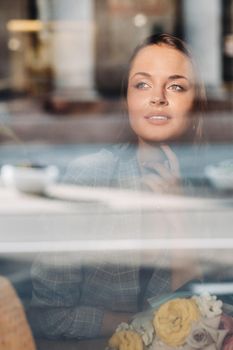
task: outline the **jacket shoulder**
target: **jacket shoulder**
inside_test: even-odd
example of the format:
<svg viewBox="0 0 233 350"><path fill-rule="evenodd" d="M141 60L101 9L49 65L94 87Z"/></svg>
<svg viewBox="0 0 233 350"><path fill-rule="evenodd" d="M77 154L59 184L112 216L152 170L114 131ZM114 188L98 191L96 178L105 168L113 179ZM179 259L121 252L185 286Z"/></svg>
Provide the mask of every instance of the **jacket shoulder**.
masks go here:
<svg viewBox="0 0 233 350"><path fill-rule="evenodd" d="M61 180L61 182L66 183L87 186L107 186L109 185L115 169L119 161L119 156L113 152L107 149L103 149L98 152L91 154L78 157L71 162L67 168L64 175Z"/></svg>

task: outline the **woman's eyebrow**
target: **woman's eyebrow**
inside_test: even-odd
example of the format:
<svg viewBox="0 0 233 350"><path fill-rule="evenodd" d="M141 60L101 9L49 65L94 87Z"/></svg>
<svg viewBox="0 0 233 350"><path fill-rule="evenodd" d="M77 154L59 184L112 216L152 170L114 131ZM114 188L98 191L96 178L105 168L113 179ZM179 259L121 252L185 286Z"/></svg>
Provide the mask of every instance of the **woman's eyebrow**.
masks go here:
<svg viewBox="0 0 233 350"><path fill-rule="evenodd" d="M137 72L129 79L131 79L138 75L141 75L146 77L151 78L151 74L150 74L146 72Z"/></svg>
<svg viewBox="0 0 233 350"><path fill-rule="evenodd" d="M175 74L170 76L169 75L168 80L172 80L183 79L190 81L189 80L186 76Z"/></svg>

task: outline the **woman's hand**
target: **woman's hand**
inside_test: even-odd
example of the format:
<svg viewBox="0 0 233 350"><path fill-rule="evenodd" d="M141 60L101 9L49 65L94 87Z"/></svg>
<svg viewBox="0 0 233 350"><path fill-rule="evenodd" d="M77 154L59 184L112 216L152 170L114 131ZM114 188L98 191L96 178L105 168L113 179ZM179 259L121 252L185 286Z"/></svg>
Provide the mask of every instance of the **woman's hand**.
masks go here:
<svg viewBox="0 0 233 350"><path fill-rule="evenodd" d="M179 163L175 154L168 145L160 145L160 155L158 150L155 149L156 154L154 155L152 148L144 150L140 150L138 156L142 177L142 183L145 188L155 192L182 194L182 190ZM172 271L172 289L175 290L191 279L196 278L201 278L202 274L198 260L193 251L189 251L175 248L171 251L170 260ZM156 229L156 235L158 235L160 231L160 224L162 225L161 232L166 232L172 240L187 238L187 234L190 223L187 216L182 212L178 212L164 211L162 217L163 218L162 222L156 221L155 225Z"/></svg>
<svg viewBox="0 0 233 350"><path fill-rule="evenodd" d="M150 155L145 156L145 152L143 153L139 153L139 164L142 176L141 180L143 187L150 190L155 192L170 193L181 193L180 169L178 160L175 154L168 145L160 145L160 151L163 155L163 159L158 161L157 159L153 161L153 155L152 150L149 151Z"/></svg>

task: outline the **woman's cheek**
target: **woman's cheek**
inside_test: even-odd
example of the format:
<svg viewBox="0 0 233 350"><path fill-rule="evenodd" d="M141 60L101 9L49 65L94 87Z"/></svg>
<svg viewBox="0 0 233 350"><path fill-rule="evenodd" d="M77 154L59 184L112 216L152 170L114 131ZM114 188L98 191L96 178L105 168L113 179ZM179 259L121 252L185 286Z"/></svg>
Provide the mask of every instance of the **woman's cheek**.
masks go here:
<svg viewBox="0 0 233 350"><path fill-rule="evenodd" d="M184 116L188 116L188 114L192 111L193 103L194 102L192 98L189 99L185 98L179 98L181 99L170 100L170 109L173 111L174 115Z"/></svg>
<svg viewBox="0 0 233 350"><path fill-rule="evenodd" d="M133 96L133 94L129 97L128 102L128 108L129 114L134 114L140 112L143 107L145 106L144 99L141 99L139 95L135 94Z"/></svg>
<svg viewBox="0 0 233 350"><path fill-rule="evenodd" d="M183 98L183 104L185 112L190 112L192 110L194 102L194 96L195 95L191 94L190 95Z"/></svg>

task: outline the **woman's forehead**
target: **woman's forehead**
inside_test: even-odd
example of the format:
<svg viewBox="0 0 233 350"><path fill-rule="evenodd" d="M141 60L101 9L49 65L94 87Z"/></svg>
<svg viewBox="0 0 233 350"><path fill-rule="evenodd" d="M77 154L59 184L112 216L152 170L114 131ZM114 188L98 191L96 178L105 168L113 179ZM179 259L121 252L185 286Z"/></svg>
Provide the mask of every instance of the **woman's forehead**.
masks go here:
<svg viewBox="0 0 233 350"><path fill-rule="evenodd" d="M143 48L139 51L133 60L131 66L130 72L130 76L131 76L140 71L145 72L152 74L164 73L175 75L184 75L193 80L195 77L193 66L191 61L189 57L185 54L175 48L164 44L160 45L150 45Z"/></svg>

